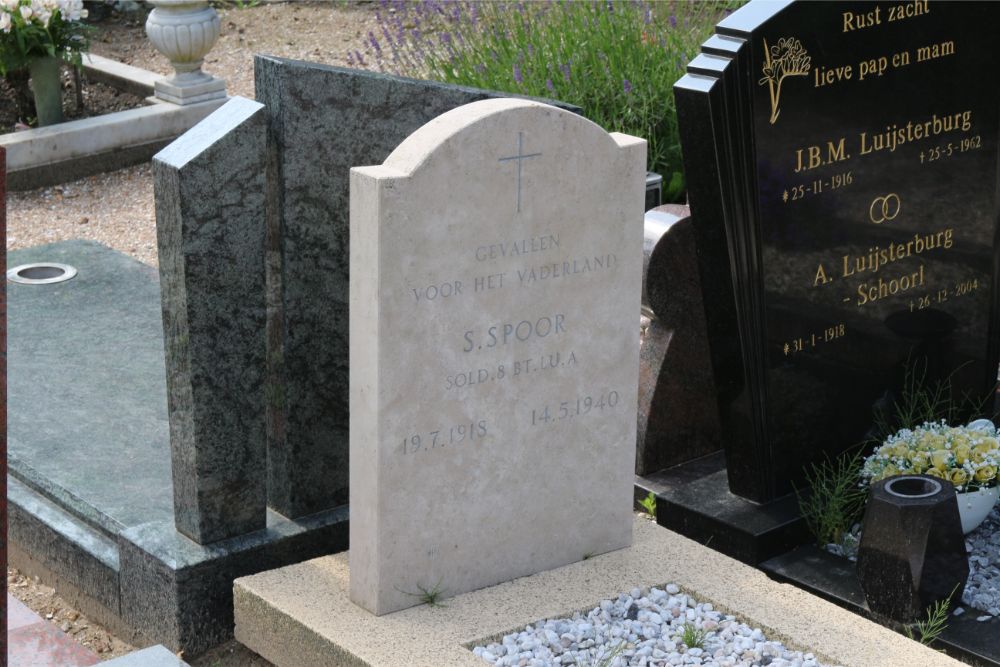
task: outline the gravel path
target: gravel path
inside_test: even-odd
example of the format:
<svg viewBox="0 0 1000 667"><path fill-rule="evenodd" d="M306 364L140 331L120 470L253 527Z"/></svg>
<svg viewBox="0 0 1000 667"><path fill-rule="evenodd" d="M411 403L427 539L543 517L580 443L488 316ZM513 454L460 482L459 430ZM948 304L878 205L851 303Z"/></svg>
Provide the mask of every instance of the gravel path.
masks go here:
<svg viewBox="0 0 1000 667"><path fill-rule="evenodd" d="M74 239L93 239L154 266L157 262L153 189L150 166L146 164L90 177L58 186L29 191L8 193L8 250L29 247L61 240ZM346 49L360 47L367 32L375 27L376 3L312 2L264 3L254 8L221 10L222 33L203 69L226 79L229 94L254 98L253 54L260 53L346 66ZM168 61L151 47L139 19L103 22L92 42L92 52L162 74L171 72Z"/></svg>

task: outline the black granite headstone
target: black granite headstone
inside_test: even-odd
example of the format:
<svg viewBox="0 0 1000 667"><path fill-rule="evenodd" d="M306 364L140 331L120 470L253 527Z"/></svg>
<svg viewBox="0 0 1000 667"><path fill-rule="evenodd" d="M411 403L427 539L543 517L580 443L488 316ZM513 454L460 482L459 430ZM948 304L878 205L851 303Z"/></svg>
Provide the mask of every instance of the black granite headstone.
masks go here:
<svg viewBox="0 0 1000 667"><path fill-rule="evenodd" d="M760 503L790 493L808 463L860 443L871 430L874 406L893 396L908 364L926 364L929 381L951 376L956 395L986 396L997 376L998 346L995 236L998 228L998 151L1000 42L994 36L1000 13L997 3L931 3L919 0L895 3L751 2L721 22L675 89L696 243L731 492Z"/></svg>

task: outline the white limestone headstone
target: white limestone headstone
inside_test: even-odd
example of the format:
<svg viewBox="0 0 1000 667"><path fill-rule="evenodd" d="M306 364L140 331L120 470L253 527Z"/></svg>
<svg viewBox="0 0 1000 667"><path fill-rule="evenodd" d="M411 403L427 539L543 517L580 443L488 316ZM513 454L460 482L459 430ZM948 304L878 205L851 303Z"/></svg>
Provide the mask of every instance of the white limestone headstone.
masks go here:
<svg viewBox="0 0 1000 667"><path fill-rule="evenodd" d="M350 593L353 601L377 615L420 604L425 593L454 595L581 560L631 544L639 344L638 331L646 144L642 139L607 132L584 118L543 104L511 98L470 103L436 118L411 135L381 165L351 170L350 389Z"/></svg>

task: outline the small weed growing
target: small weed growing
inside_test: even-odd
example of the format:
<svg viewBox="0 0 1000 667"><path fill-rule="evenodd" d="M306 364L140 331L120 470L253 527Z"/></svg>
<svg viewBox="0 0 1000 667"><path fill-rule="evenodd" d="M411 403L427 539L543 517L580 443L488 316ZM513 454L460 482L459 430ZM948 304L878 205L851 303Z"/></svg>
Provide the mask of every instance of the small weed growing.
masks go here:
<svg viewBox="0 0 1000 667"><path fill-rule="evenodd" d="M445 607L441 600L445 592L441 585L440 580L436 585L430 588L426 588L418 583L417 586L418 592L410 592L396 588L401 592L407 595L419 598L422 603L432 607Z"/></svg>
<svg viewBox="0 0 1000 667"><path fill-rule="evenodd" d="M649 492L647 496L639 502L640 507L649 515L654 519L656 518L656 498L654 492Z"/></svg>
<svg viewBox="0 0 1000 667"><path fill-rule="evenodd" d="M597 656L592 664L592 667L610 667L616 657L620 655L626 648L626 641L623 639L613 647L611 647L608 653L603 655ZM582 663L577 660L577 667L583 667Z"/></svg>
<svg viewBox="0 0 1000 667"><path fill-rule="evenodd" d="M680 639L683 644L689 649L693 648L704 649L704 642L707 636L707 632L690 624L685 624L682 628Z"/></svg>
<svg viewBox="0 0 1000 667"><path fill-rule="evenodd" d="M907 362L902 389L890 406L884 405L877 406L874 413L875 431L870 443L879 443L902 428L912 429L926 422L935 422L943 420L950 425L963 423L979 416L991 417L987 405L994 395L993 390L978 398L967 393L960 396L955 395L952 378L965 367L961 366L942 380L931 382L928 377L927 360Z"/></svg>
<svg viewBox="0 0 1000 667"><path fill-rule="evenodd" d="M911 625L904 626L905 633L911 640L918 641L924 645L930 645L948 628L947 619L951 600L957 590L957 585L948 597L933 604L928 607L926 620L921 620ZM919 635L919 640L914 633L914 627Z"/></svg>
<svg viewBox="0 0 1000 667"><path fill-rule="evenodd" d="M799 506L808 527L821 547L830 543L840 544L844 535L859 518L867 499L867 490L858 486L860 472L863 461L863 449L851 454L846 454L834 460L827 459L819 464L813 464L806 472L807 491L795 490Z"/></svg>

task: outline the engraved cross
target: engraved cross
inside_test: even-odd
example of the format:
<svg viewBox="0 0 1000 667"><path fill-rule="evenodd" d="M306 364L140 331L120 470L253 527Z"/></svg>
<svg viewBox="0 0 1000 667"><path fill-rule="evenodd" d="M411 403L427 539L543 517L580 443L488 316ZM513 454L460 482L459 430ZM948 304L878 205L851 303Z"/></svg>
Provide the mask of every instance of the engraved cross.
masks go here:
<svg viewBox="0 0 1000 667"><path fill-rule="evenodd" d="M500 162L505 162L513 160L517 160L517 212L521 211L522 160L543 155L540 153L523 154L523 132L518 132L518 136L517 155L513 156L503 157L498 160Z"/></svg>

